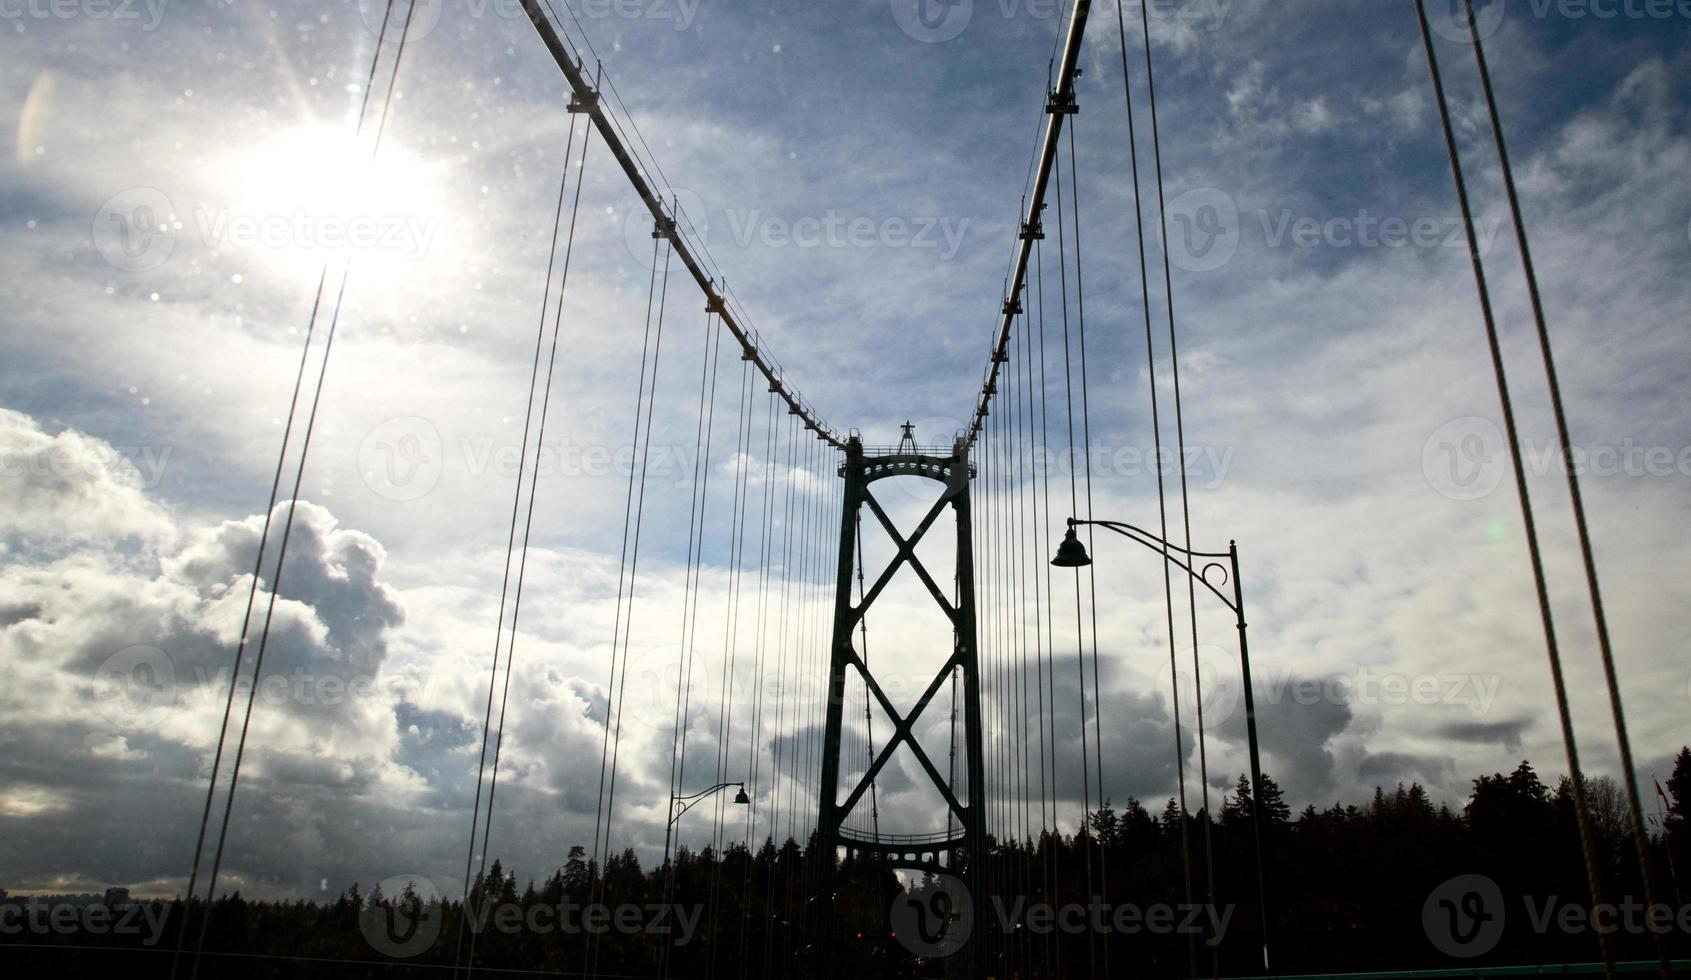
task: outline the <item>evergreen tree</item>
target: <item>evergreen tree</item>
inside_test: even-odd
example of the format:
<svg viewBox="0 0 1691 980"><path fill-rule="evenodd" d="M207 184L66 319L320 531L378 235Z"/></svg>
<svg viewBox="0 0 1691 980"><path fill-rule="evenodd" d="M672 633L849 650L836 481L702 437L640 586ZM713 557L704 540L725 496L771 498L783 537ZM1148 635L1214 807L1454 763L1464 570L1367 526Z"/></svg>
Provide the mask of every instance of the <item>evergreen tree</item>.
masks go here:
<svg viewBox="0 0 1691 980"><path fill-rule="evenodd" d="M1685 837L1691 830L1691 747L1683 747L1675 760L1674 767L1665 787L1666 792L1669 797L1666 829L1669 834L1678 837Z"/></svg>

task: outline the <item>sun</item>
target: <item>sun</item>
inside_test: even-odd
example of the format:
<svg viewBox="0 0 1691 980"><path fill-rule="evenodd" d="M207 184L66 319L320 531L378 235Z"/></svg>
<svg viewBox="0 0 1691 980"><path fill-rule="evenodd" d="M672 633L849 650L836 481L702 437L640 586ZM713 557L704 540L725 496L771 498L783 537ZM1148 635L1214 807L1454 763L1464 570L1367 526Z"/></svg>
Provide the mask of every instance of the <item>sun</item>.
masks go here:
<svg viewBox="0 0 1691 980"><path fill-rule="evenodd" d="M436 241L443 218L442 199L432 168L395 141L389 140L373 155L369 136L357 140L346 128L312 124L284 130L248 148L236 151L223 170L234 183L229 193L230 206L205 225L217 247L253 253L286 265L352 261L363 274L397 275L422 261Z"/></svg>

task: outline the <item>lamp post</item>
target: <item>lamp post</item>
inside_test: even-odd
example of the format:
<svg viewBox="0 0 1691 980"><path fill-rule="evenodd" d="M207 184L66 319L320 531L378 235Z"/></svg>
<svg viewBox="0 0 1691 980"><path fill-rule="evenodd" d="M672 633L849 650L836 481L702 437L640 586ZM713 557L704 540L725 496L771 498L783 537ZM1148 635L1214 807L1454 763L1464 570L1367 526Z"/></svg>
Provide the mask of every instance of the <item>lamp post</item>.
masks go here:
<svg viewBox="0 0 1691 980"><path fill-rule="evenodd" d="M1228 552L1199 552L1169 542L1133 525L1107 520L1079 520L1071 517L1067 522L1067 531L1052 562L1053 566L1078 568L1092 565L1092 560L1076 533L1075 527L1086 525L1106 528L1161 554L1167 563L1179 567L1195 582L1202 585L1235 613L1243 687L1251 778L1253 791L1252 820L1263 942L1264 972L1270 971L1269 932L1263 822L1264 802L1258 736L1237 545L1230 540ZM1207 577L1212 569L1220 571L1223 577L1222 586L1232 585L1231 599ZM1206 562L1200 570L1193 567L1200 560Z"/></svg>
<svg viewBox="0 0 1691 980"><path fill-rule="evenodd" d="M664 863L668 863L676 823L688 810L705 799L727 788L734 787L738 790L732 803L739 805L749 805L750 801L745 791L744 784L739 782L723 782L697 793L684 796L671 796L670 801L671 814L666 827L666 838L664 850Z"/></svg>
<svg viewBox="0 0 1691 980"><path fill-rule="evenodd" d="M698 803L720 791L732 787L739 789L732 803L739 805L749 805L750 801L746 793L743 782L723 782L700 792L684 796L672 796L670 801L671 813L668 824L671 829L682 815Z"/></svg>

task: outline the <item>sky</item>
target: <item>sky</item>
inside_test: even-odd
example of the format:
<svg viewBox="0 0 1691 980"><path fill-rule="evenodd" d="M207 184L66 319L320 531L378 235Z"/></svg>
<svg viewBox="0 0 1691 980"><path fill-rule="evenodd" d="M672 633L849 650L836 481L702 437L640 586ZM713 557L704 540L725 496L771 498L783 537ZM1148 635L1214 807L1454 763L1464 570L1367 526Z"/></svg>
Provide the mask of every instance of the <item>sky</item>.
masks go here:
<svg viewBox="0 0 1691 980"><path fill-rule="evenodd" d="M220 888L311 897L400 876L461 888L496 627L524 438L538 327L561 309L488 852L524 876L542 877L594 838L607 719L623 719L609 841L652 861L664 848L678 664L688 636L696 656L684 788L754 779L753 836L802 824L814 783L784 775L813 727L839 524L836 459L776 416L728 342L715 359L699 291L671 265L657 344L646 312L655 280L649 218L598 140L583 153L565 82L518 6L494 0L421 3L399 72L384 45L373 91L390 109L374 159L357 124L384 6L355 0L71 2L0 4L0 90L16 143L0 160L0 247L10 300L0 314L0 886L12 891L183 890L295 375L320 276L350 266L300 494L258 698ZM1265 763L1295 807L1357 802L1402 780L1460 808L1473 777L1532 760L1545 775L1567 771L1495 382L1413 6L1405 2L1175 0L1150 4L1193 542L1204 550L1240 549ZM726 3L721 0L578 1L568 30L613 83L619 111L787 380L834 429L890 445L907 418L935 446L969 423L986 369L1065 5L1029 0ZM1481 18L1567 403L1638 768L1645 781L1691 740L1691 609L1680 573L1691 500L1691 276L1691 8L1632 0L1511 0L1483 5ZM1085 337L1089 486L1065 501L1071 467L1040 472L1034 513L1007 510L1001 482L976 487L988 562L1012 539L1031 572L1072 509L1159 529L1151 396L1173 445L1171 362L1138 4L1124 5L1152 281L1142 286L1116 4L1096 3L1082 54L1073 160L1063 148L1065 250L1046 211L1044 352L1032 315L1014 337L1018 405L1043 393L1047 449L1071 446L1063 341ZM1192 679L1203 679L1211 806L1247 766L1231 614L1201 594L1195 652L1178 590L1174 662L1154 556L1115 537L1094 540L1103 796L1161 807L1185 762L1189 806L1202 805ZM1526 291L1469 45L1435 8L1436 30L1520 421L1582 759L1592 772L1617 773L1618 755ZM1083 773L1073 597L1060 577L1046 607L1001 575L982 600L983 650L1005 678L1031 645L1054 652L1058 817L1069 829L1100 792ZM868 643L896 703L914 701L950 640L922 588L904 571L870 616ZM938 814L907 758L885 772L876 801L885 831L929 831ZM636 418L651 445L633 587L622 570ZM546 271L566 159L575 231L562 297ZM1031 420L998 403L981 470L1002 482L1009 420ZM887 510L908 529L934 490L888 481ZM612 707L612 642L627 642L630 684ZM950 731L938 709L917 730L937 761ZM709 805L680 824L686 845L710 840ZM866 516L870 580L892 550ZM943 522L918 552L947 578ZM691 538L697 477L705 479L702 535ZM1168 521L1180 535L1178 481L1169 474ZM1171 677L1186 701L1177 752ZM1018 717L993 686L993 717Z"/></svg>

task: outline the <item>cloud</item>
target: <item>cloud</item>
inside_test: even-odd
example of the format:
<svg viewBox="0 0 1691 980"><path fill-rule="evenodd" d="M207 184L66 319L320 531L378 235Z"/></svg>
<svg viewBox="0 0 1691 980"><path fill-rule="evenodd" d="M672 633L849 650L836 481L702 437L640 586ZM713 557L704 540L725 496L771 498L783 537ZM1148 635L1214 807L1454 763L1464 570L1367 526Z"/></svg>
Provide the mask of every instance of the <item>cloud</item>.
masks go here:
<svg viewBox="0 0 1691 980"><path fill-rule="evenodd" d="M804 440L792 475L779 406L773 485L764 476L766 394L727 345L713 375L697 292L671 279L634 615L616 599L648 275L644 218L601 145L589 156L515 650L500 574L523 447L525 398L543 286L567 129L562 80L522 19L474 18L449 3L439 31L408 55L380 169L409 191L396 217L438 221L426 253L376 257L351 278L266 659L283 687L259 701L230 862L249 892L314 894L322 881L460 875L489 689L512 668L492 851L526 872L545 874L595 823L606 721L624 709L614 840L654 856L663 843L678 648L696 646L686 788L744 776L818 723L814 694L752 731L759 647L807 651L799 680L816 677L834 583L833 455ZM0 860L9 887L65 882L181 888L258 537L321 252L204 240L205 219L287 217L309 180L262 181L285 161L317 161L356 102L374 37L350 4L321 3L279 20L240 6L175 5L153 33L90 21L24 21L3 81L28 116L0 174L0 253L18 293L3 315L0 622L0 801L10 841ZM1212 274L1174 270L1187 439L1230 463L1192 496L1195 538L1240 543L1269 767L1295 803L1361 799L1396 772L1457 803L1472 773L1561 757L1554 726L1514 724L1541 715L1550 693L1516 508L1507 484L1479 501L1440 497L1423 467L1428 439L1453 419L1495 417L1495 395L1462 243L1400 248L1269 243L1263 220L1453 219L1455 206L1411 17L1315 0L1305 5L1183 4L1224 18L1153 19L1168 197L1206 187L1233 201L1242 236L1232 261ZM702 200L714 259L758 324L759 343L829 419L888 444L905 417L942 439L974 405L1047 79L1042 57L1061 17L998 16L982 4L958 45L918 45L880 3L797 10L712 4L689 26L590 23L607 65L665 173ZM1685 56L1653 22L1574 26L1553 20L1500 31L1496 72L1578 442L1680 449L1691 444L1682 330L1688 316ZM1094 476L1095 512L1152 526L1158 501L1142 459L1151 442L1147 381L1170 384L1158 276L1149 285L1157 363L1147 367L1119 64L1107 15L1091 31L1076 134L1084 240L1092 438L1119 453ZM1636 744L1647 759L1686 741L1686 609L1661 585L1686 519L1685 476L1589 478L1586 486ZM1105 793L1159 801L1196 770L1195 714L1174 737L1161 584L1122 543L1098 541ZM1531 438L1549 431L1501 196L1483 144L1483 107L1472 89L1454 93L1483 223L1500 229L1487 260ZM1557 473L1535 480L1581 739L1610 725ZM781 245L732 235L758 217L823 220L830 213L968 223L954 256L920 248ZM148 187L164 195L171 253L147 270L101 252ZM1084 785L1072 646L1060 646L1057 782L1071 823ZM877 605L871 641L889 664L935 632L922 590ZM1479 681L1495 698L1399 704L1355 693L1367 675ZM1231 616L1201 605L1207 696L1238 699ZM1056 243L1045 241L1049 432L1065 439ZM809 569L804 602L761 596L757 559L770 546L786 565L789 526ZM1216 707L1207 717L1211 785L1245 769L1242 713ZM715 405L700 538L689 538L700 387ZM902 761L884 781L890 820L937 815ZM807 792L788 779L757 783L756 830ZM398 500L378 466L415 462L433 481ZM608 688L613 637L631 634L629 690ZM1311 705L1268 695L1306 679L1340 693ZM690 814L681 835L691 847L710 839L712 820ZM794 476L796 514L763 496ZM920 726L930 748L948 736L942 710ZM322 689L325 677L369 682L354 696ZM991 622L1016 606L1000 592L982 604ZM696 631L686 625L689 580L701 598ZM106 665L117 654L134 686L115 686ZM176 698L153 701L168 662Z"/></svg>
<svg viewBox="0 0 1691 980"><path fill-rule="evenodd" d="M14 540L21 538L36 548L52 548L99 538L132 539L144 544L166 543L173 527L167 510L145 496L143 474L111 445L67 428L50 435L26 415L0 407L0 498L5 504L0 533Z"/></svg>

